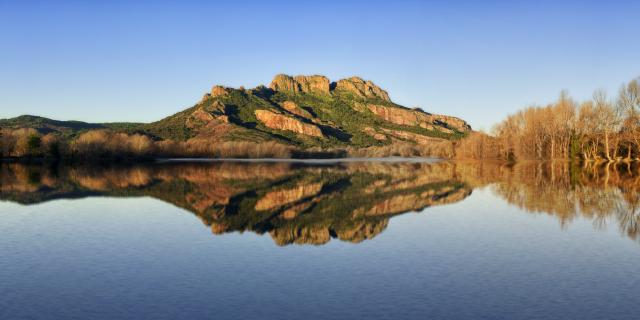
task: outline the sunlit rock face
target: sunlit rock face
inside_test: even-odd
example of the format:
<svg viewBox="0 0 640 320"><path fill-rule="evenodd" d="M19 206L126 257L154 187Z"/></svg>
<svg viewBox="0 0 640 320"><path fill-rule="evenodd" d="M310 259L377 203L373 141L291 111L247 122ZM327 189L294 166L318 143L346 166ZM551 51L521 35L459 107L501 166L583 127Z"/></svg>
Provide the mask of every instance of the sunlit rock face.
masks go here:
<svg viewBox="0 0 640 320"><path fill-rule="evenodd" d="M284 101L281 105L284 109L293 114L309 120L314 120L312 115L307 111L298 106L295 102L291 101Z"/></svg>
<svg viewBox="0 0 640 320"><path fill-rule="evenodd" d="M542 213L556 217L563 227L579 217L594 220L594 226L615 225L629 238L638 240L640 233L640 168L637 164L573 166L569 163L525 163L513 165L490 163L405 163L359 162L323 165L284 163L248 163L221 162L217 163L178 163L97 167L89 166L49 166L0 163L0 200L29 204L58 199L77 199L94 196L133 197L148 196L163 200L193 213L216 234L248 231L271 236L277 245L305 244L320 245L336 239L356 243L374 238L386 229L391 218L409 212L429 212L428 208L462 201L471 194L473 188L486 187L510 203L534 214Z"/></svg>
<svg viewBox="0 0 640 320"><path fill-rule="evenodd" d="M212 87L211 93L211 97L217 97L227 95L229 92L229 90L224 87L219 85L214 85L216 86Z"/></svg>
<svg viewBox="0 0 640 320"><path fill-rule="evenodd" d="M294 77L284 74L280 74L275 76L269 86L272 90L279 91L287 91L295 93L309 93L330 94L330 83L327 77L319 75L310 75L312 76L299 75Z"/></svg>
<svg viewBox="0 0 640 320"><path fill-rule="evenodd" d="M372 104L367 104L366 107L375 115L385 120L395 124L409 126L418 126L425 129L432 130L438 130L447 133L451 133L455 130L462 132L466 132L471 131L471 127L464 121L456 117L430 114L420 110L416 110L394 107Z"/></svg>
<svg viewBox="0 0 640 320"><path fill-rule="evenodd" d="M211 104L206 106L201 106L191 113L191 115L187 118L185 123L186 127L191 128L197 128L208 124L216 120L220 122L229 123L228 117L225 113L225 105L219 101L215 101Z"/></svg>
<svg viewBox="0 0 640 320"><path fill-rule="evenodd" d="M343 79L336 82L335 86L335 90L348 92L353 94L359 97L368 98L377 98L386 101L391 101L387 92L381 88L370 81L366 81L359 77L350 77L352 78Z"/></svg>
<svg viewBox="0 0 640 320"><path fill-rule="evenodd" d="M362 98L375 98L390 102L389 94L384 90L370 81L357 77L351 77L346 79L342 79L332 84L327 77L320 75L302 75L292 76L284 74L277 74L269 85L269 88L275 91L280 91L296 93L305 93L330 94L333 90L347 92Z"/></svg>
<svg viewBox="0 0 640 320"><path fill-rule="evenodd" d="M286 131L290 131L301 134L316 137L324 137L320 128L312 124L305 123L292 117L280 114L267 110L256 110L255 113L257 119L262 123L269 128Z"/></svg>

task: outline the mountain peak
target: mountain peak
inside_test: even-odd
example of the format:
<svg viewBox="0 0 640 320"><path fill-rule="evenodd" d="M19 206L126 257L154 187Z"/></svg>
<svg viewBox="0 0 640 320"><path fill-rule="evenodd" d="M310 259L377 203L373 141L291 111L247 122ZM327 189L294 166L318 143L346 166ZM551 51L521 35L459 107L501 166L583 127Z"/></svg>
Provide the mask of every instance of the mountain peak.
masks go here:
<svg viewBox="0 0 640 320"><path fill-rule="evenodd" d="M313 93L330 94L330 83L327 77L320 75L298 75L293 77L285 74L277 74L269 85L272 90L279 91L290 91L296 93L302 92L305 93Z"/></svg>
<svg viewBox="0 0 640 320"><path fill-rule="evenodd" d="M367 80L368 81L356 76L354 76L349 78L340 80L335 84L335 90L341 90L353 93L357 96L367 98L378 98L385 101L391 101L387 92L375 84L371 81Z"/></svg>
<svg viewBox="0 0 640 320"><path fill-rule="evenodd" d="M354 76L331 83L327 77L322 75L302 75L292 76L284 74L277 74L268 87L275 91L285 91L297 93L311 93L330 94L335 90L349 92L359 97L368 98L377 98L386 101L390 101L388 93L371 81L363 79L357 76Z"/></svg>

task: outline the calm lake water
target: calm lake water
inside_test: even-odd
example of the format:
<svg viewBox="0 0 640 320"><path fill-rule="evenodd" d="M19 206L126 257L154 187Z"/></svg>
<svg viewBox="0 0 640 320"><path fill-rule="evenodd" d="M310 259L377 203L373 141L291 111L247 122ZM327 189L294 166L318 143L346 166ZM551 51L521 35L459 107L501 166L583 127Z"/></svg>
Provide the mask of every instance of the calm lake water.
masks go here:
<svg viewBox="0 0 640 320"><path fill-rule="evenodd" d="M195 163L183 162L128 166L57 166L0 164L0 319L430 319L638 319L640 300L640 179L639 168L634 165L576 167L566 163L525 163L514 166L485 163L356 162L340 163L243 163L231 162Z"/></svg>

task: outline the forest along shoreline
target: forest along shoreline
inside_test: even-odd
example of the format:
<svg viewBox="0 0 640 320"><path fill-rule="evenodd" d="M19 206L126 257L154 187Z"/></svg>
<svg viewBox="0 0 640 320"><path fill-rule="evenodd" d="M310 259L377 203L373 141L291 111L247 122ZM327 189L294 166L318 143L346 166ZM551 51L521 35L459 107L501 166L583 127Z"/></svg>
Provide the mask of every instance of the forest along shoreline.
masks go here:
<svg viewBox="0 0 640 320"><path fill-rule="evenodd" d="M640 77L620 87L617 97L609 97L604 90L599 90L594 93L592 99L578 103L566 91L562 91L557 101L545 106L532 106L509 116L493 128L491 134L473 132L456 146L456 157L462 159L497 159L509 161L561 159L600 163L607 162L625 162L640 161Z"/></svg>

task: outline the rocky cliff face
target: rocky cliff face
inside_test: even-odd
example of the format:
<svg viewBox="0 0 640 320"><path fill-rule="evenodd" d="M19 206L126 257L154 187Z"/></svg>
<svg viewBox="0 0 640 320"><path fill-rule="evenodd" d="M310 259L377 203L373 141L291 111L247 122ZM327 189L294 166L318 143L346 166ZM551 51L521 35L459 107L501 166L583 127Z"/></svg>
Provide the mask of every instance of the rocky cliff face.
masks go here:
<svg viewBox="0 0 640 320"><path fill-rule="evenodd" d="M195 111L190 114L185 123L188 128L195 128L209 124L214 121L227 123L229 122L228 118L225 114L225 105L218 101L214 101L211 105L203 106L198 107Z"/></svg>
<svg viewBox="0 0 640 320"><path fill-rule="evenodd" d="M324 136L321 131L316 125L308 124L294 118L290 117L267 110L256 110L255 113L257 119L266 126L273 129L289 131L310 136L323 138Z"/></svg>
<svg viewBox="0 0 640 320"><path fill-rule="evenodd" d="M311 93L330 94L330 85L329 80L327 77L319 75L314 75L308 76L300 75L293 77L283 74L279 74L274 78L269 86L272 90L279 91L287 91L297 93Z"/></svg>
<svg viewBox="0 0 640 320"><path fill-rule="evenodd" d="M459 118L451 116L441 115L430 115L434 121L434 123L443 123L447 124L450 128L453 128L461 132L468 132L472 131L472 129L470 125L465 121Z"/></svg>
<svg viewBox="0 0 640 320"><path fill-rule="evenodd" d="M419 126L426 129L433 130L439 127L438 129L445 132L450 133L454 130L462 132L467 132L471 130L471 127L464 121L455 117L440 115L434 115L418 110L406 109L373 104L368 104L366 107L374 114L385 120L396 124L410 126Z"/></svg>
<svg viewBox="0 0 640 320"><path fill-rule="evenodd" d="M284 101L281 105L284 109L293 114L304 118L311 119L314 117L307 111L299 107L295 102L291 101Z"/></svg>
<svg viewBox="0 0 640 320"><path fill-rule="evenodd" d="M389 102L391 101L387 92L370 81L357 77L353 77L340 80L330 85L327 77L315 75L313 76L297 76L293 77L281 74L276 76L270 84L270 88L276 91L285 91L297 93L315 93L330 94L341 91L351 93L360 98L373 99L378 99ZM453 131L466 132L471 131L471 127L464 121L458 118L449 116L430 114L420 110L416 110L387 106L376 104L368 104L364 107L362 103L356 102L353 107L358 111L364 111L365 107L376 115L384 119L395 124L410 126L418 126L430 130L439 130L446 133L453 133ZM295 110L293 102L288 102L283 106L288 110L299 115L299 108Z"/></svg>
<svg viewBox="0 0 640 320"><path fill-rule="evenodd" d="M385 101L391 101L387 92L374 84L370 81L366 81L361 78L357 77L351 77L351 78L339 80L335 85L335 90L341 90L355 94L356 96L368 98L377 98L381 99Z"/></svg>
<svg viewBox="0 0 640 320"><path fill-rule="evenodd" d="M378 98L387 101L391 101L387 92L370 81L366 81L358 77L353 77L337 81L336 83L330 84L329 80L326 76L316 75L305 76L305 75L292 76L280 74L275 76L268 87L275 91L284 91L298 93L314 93L329 94L335 90L353 93L356 96L364 98Z"/></svg>
<svg viewBox="0 0 640 320"><path fill-rule="evenodd" d="M223 86L217 85L212 88L210 96L214 97L222 96L228 94L229 91L225 88Z"/></svg>

